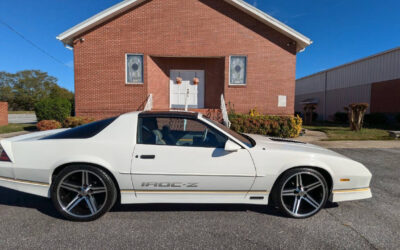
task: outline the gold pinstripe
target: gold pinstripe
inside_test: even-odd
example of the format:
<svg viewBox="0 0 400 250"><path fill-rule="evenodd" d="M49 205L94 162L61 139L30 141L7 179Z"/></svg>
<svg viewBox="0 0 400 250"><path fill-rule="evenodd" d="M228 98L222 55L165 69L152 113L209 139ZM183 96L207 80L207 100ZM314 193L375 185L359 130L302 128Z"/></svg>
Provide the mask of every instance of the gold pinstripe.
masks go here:
<svg viewBox="0 0 400 250"><path fill-rule="evenodd" d="M121 190L121 193L130 193L134 192L139 193L252 193L267 194L270 192L266 191L245 191L227 190Z"/></svg>
<svg viewBox="0 0 400 250"><path fill-rule="evenodd" d="M39 186L49 187L51 185L47 183L46 183L30 181L24 180L14 179L6 177L0 177L0 181L6 181L15 183L26 184L34 185Z"/></svg>
<svg viewBox="0 0 400 250"><path fill-rule="evenodd" d="M359 192L368 191L371 189L369 188L362 188L358 189L354 189L340 190L334 190L331 192L336 193L340 193L355 192Z"/></svg>

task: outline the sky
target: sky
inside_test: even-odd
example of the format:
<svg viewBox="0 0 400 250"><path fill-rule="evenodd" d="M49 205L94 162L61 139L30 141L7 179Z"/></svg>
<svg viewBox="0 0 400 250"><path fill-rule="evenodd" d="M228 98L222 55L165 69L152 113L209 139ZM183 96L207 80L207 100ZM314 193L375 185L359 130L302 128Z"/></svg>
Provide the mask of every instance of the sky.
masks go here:
<svg viewBox="0 0 400 250"><path fill-rule="evenodd" d="M400 0L250 0L245 0L249 3L281 21L313 40L313 44L303 52L298 54L296 74L298 78L400 46L400 23L399 16ZM63 47L62 43L55 39L57 35L103 10L119 2L121 0L0 0L0 70L14 73L21 70L32 69L42 70L59 79L59 85L70 90L74 90L73 52Z"/></svg>

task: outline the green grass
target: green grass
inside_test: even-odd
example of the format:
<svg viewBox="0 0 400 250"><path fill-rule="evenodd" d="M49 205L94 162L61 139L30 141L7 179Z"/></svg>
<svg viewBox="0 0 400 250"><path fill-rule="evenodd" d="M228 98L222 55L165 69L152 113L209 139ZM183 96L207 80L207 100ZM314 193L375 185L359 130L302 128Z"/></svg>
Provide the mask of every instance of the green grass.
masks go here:
<svg viewBox="0 0 400 250"><path fill-rule="evenodd" d="M36 126L32 124L11 124L4 126L0 126L0 134L10 133L14 132L27 131L32 131L36 130Z"/></svg>
<svg viewBox="0 0 400 250"><path fill-rule="evenodd" d="M35 111L8 111L8 114L35 114Z"/></svg>
<svg viewBox="0 0 400 250"><path fill-rule="evenodd" d="M392 140L388 132L388 131L381 129L365 128L358 132L351 131L349 127L337 126L304 126L304 128L311 130L324 132L329 138L325 140L331 141L350 140Z"/></svg>

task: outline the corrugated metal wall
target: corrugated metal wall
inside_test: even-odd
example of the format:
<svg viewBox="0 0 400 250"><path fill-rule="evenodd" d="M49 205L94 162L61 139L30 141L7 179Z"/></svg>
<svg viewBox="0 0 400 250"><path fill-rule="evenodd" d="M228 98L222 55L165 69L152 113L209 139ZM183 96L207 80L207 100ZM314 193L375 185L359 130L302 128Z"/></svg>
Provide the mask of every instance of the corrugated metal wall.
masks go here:
<svg viewBox="0 0 400 250"><path fill-rule="evenodd" d="M328 90L351 87L385 81L400 78L400 49L384 54L341 67L328 71Z"/></svg>
<svg viewBox="0 0 400 250"><path fill-rule="evenodd" d="M325 102L324 98L325 94L325 84L327 93L326 108L318 108L319 116L322 119L330 119L334 113L343 111L343 107L355 102L365 102L370 103L371 97L371 84L373 83L396 79L400 79L400 47L395 49L347 64L300 79L296 81L296 111L301 111L302 109L300 102L306 98L319 98L321 107ZM324 118L325 109L326 113Z"/></svg>
<svg viewBox="0 0 400 250"><path fill-rule="evenodd" d="M324 91L325 87L325 73L320 73L310 77L301 79L296 81L296 95L300 95L318 92Z"/></svg>
<svg viewBox="0 0 400 250"><path fill-rule="evenodd" d="M364 85L347 88L337 89L328 91L326 97L327 97L326 106L326 119L333 120L335 112L345 112L344 107L345 107L352 103L370 103L371 95L371 86L369 83L368 85ZM369 113L369 107L366 113Z"/></svg>

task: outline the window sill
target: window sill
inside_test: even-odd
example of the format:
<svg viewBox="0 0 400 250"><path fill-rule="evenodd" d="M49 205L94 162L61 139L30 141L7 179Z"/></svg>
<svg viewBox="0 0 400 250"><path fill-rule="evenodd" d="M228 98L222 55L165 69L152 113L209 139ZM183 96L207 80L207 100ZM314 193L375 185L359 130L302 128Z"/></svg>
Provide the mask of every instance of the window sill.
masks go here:
<svg viewBox="0 0 400 250"><path fill-rule="evenodd" d="M238 84L239 85L229 84L228 87L231 88L247 88L247 84L240 85Z"/></svg>
<svg viewBox="0 0 400 250"><path fill-rule="evenodd" d="M144 83L125 83L125 85L130 86L144 86Z"/></svg>

